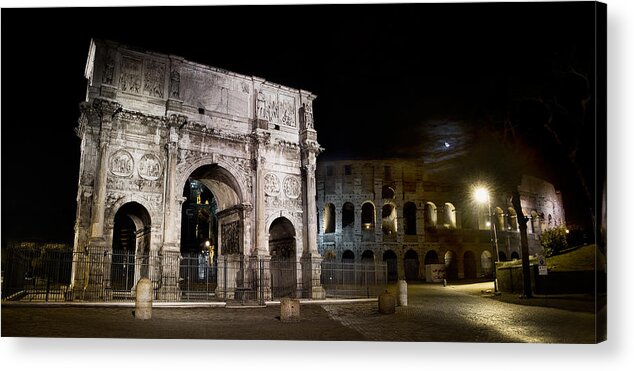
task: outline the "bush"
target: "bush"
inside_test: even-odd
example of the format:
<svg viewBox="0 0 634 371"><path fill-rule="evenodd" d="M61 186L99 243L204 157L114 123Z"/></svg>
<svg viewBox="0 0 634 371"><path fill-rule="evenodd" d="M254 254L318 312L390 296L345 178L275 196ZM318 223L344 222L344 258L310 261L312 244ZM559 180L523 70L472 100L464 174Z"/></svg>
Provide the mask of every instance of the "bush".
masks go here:
<svg viewBox="0 0 634 371"><path fill-rule="evenodd" d="M568 247L566 229L565 227L561 226L562 227L557 227L547 230L542 234L541 239L541 244L543 248L545 256L549 257L557 254Z"/></svg>

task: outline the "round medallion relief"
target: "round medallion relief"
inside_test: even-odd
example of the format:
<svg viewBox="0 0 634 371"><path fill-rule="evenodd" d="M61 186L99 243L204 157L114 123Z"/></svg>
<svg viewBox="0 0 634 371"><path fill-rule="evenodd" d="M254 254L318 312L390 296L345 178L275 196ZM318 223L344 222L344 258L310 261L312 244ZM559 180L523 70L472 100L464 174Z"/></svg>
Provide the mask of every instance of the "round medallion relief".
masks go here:
<svg viewBox="0 0 634 371"><path fill-rule="evenodd" d="M264 176L264 190L267 195L271 196L275 196L279 194L280 192L280 184L279 180L276 175L272 173L269 173Z"/></svg>
<svg viewBox="0 0 634 371"><path fill-rule="evenodd" d="M301 193L301 187L299 181L296 177L292 176L287 176L284 180L283 186L285 194L288 198L294 199L299 197Z"/></svg>
<svg viewBox="0 0 634 371"><path fill-rule="evenodd" d="M126 150L120 150L111 155L109 163L110 170L112 174L123 177L127 177L131 175L133 171L134 166L134 162L132 156Z"/></svg>
<svg viewBox="0 0 634 371"><path fill-rule="evenodd" d="M138 173L141 178L149 180L156 180L160 178L162 170L160 161L156 155L152 154L146 154L142 156L139 162L138 169Z"/></svg>

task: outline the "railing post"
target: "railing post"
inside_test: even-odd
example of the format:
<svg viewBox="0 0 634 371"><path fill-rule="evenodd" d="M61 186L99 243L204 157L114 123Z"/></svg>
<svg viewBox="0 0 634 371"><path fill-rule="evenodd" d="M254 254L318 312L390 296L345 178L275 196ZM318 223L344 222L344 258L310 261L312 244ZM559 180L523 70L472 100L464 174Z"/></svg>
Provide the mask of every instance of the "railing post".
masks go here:
<svg viewBox="0 0 634 371"><path fill-rule="evenodd" d="M258 256L259 272L259 286L260 296L259 294L260 299L259 301L260 305L265 305L263 281L264 269L264 267L263 260L259 257Z"/></svg>

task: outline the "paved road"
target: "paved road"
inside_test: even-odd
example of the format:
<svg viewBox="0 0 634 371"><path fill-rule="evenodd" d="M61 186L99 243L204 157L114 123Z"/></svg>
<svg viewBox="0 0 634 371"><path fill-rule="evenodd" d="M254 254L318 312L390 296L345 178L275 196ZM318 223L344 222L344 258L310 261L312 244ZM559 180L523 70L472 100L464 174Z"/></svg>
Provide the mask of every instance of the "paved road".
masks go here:
<svg viewBox="0 0 634 371"><path fill-rule="evenodd" d="M409 298L407 307L397 307L395 315L382 315L377 312L376 305L367 304L345 305L330 305L324 307L333 317L348 327L356 330L370 340L391 341L475 342L530 342L553 343L595 343L594 314L592 313L506 303L479 295L482 285L472 285L448 287L433 285L408 285Z"/></svg>
<svg viewBox="0 0 634 371"><path fill-rule="evenodd" d="M280 323L279 318L279 306L253 309L205 308L154 308L152 320L142 321L134 319L131 308L59 307L28 307L2 305L2 336L158 338L304 340L351 340L462 342L534 342L557 343L594 343L594 313L512 304L482 297L478 285L445 287L434 285L409 285L409 307L398 307L393 315L379 315L377 302L367 303L324 305L301 305L302 322L296 323Z"/></svg>

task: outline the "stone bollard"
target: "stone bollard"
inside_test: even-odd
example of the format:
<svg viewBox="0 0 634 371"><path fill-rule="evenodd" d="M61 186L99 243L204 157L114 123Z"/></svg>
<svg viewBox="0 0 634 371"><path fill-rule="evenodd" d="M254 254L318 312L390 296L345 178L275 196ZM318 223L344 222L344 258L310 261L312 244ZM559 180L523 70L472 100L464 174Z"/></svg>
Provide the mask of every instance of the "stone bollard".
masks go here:
<svg viewBox="0 0 634 371"><path fill-rule="evenodd" d="M379 312L382 314L390 314L395 313L395 309L396 303L395 297L386 290L384 293L379 296Z"/></svg>
<svg viewBox="0 0 634 371"><path fill-rule="evenodd" d="M146 278L141 278L138 282L136 286L135 316L135 318L144 320L151 319L152 311L152 283L150 279Z"/></svg>
<svg viewBox="0 0 634 371"><path fill-rule="evenodd" d="M407 297L408 299L407 292L407 284L405 280L399 280L398 283L398 301L399 306L403 306L403 307L407 306Z"/></svg>
<svg viewBox="0 0 634 371"><path fill-rule="evenodd" d="M281 322L300 322L300 304L298 299L282 298L280 302L281 306L281 311L280 318Z"/></svg>

